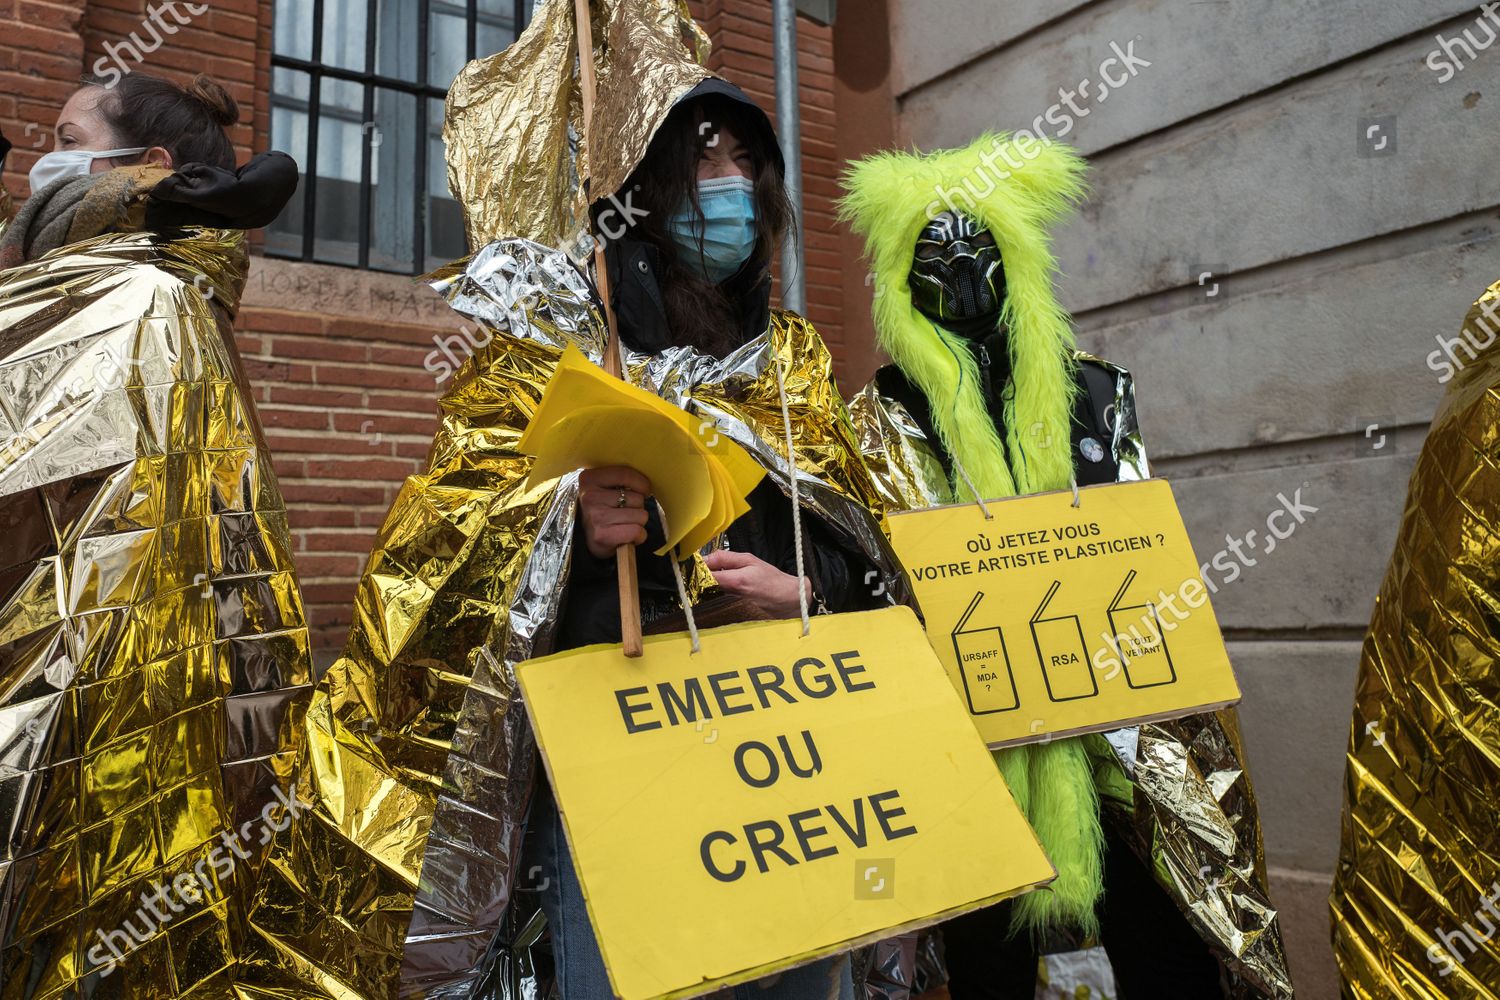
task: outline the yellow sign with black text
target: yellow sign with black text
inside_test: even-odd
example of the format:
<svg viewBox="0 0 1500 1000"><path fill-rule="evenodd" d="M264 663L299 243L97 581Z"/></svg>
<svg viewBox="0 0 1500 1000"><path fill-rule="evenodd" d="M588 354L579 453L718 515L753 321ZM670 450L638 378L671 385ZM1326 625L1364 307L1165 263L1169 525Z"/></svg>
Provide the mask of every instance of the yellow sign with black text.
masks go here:
<svg viewBox="0 0 1500 1000"><path fill-rule="evenodd" d="M929 639L987 745L999 747L1183 716L1235 704L1241 698L1196 558L1168 482L1157 479L1082 488L1076 508L1070 490L988 502L990 518L974 503L892 514L889 519L892 544L907 570L925 617Z"/></svg>
<svg viewBox="0 0 1500 1000"><path fill-rule="evenodd" d="M625 1000L696 995L766 975L1019 893L1050 880L1055 873L976 734L910 608L894 608L813 618L807 637L799 620L746 623L704 631L696 655L683 634L645 638L643 657L628 660L617 645L590 647L521 663L517 670L614 992Z"/></svg>

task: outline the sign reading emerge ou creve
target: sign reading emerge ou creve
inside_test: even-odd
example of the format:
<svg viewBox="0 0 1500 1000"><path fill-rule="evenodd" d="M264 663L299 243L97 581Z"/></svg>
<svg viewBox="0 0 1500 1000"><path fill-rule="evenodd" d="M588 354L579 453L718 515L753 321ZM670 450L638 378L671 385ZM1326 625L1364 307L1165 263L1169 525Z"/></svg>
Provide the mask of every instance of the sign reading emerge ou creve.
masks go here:
<svg viewBox="0 0 1500 1000"><path fill-rule="evenodd" d="M1052 878L1053 871L1011 797L908 608L816 617L806 638L797 620L734 625L701 633L701 651L693 655L686 635L648 637L642 658L627 660L616 646L597 646L522 663L517 671L561 812L589 910L614 989L625 1000L696 994L758 977L1020 892Z"/></svg>

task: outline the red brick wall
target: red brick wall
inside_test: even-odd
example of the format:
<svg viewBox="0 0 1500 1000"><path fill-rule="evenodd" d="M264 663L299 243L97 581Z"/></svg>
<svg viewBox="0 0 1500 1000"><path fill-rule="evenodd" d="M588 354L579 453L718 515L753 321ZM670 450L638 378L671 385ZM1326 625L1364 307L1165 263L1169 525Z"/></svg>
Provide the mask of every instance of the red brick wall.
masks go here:
<svg viewBox="0 0 1500 1000"><path fill-rule="evenodd" d="M257 0L211 0L209 10L194 17L185 5L185 0L176 0L175 9L188 23L184 25L167 13L160 20L177 31L165 35L161 45L137 63L129 52L118 49L121 42L143 42L149 47L162 32L145 26L148 6L160 7L160 0L87 0L82 28L85 45L85 72L93 73L97 67L118 65L106 54L106 42L117 46L118 57L131 69L183 81L198 73L208 73L224 85L241 108L241 123L228 131L242 161L252 152L252 126L258 93L255 74L259 20L263 13Z"/></svg>
<svg viewBox="0 0 1500 1000"><path fill-rule="evenodd" d="M256 257L235 330L290 513L300 578L320 660L337 652L347 631L356 583L381 521L404 478L421 468L436 425L437 382L422 365L440 335L457 327L458 319L431 293L400 276ZM38 154L51 148L51 131L63 102L111 44L135 34L150 44L143 26L148 0L0 0L0 126L17 146L3 180L18 201L27 194L25 174ZM832 33L803 19L799 23L809 313L842 364L869 351L846 344L841 305L846 264L833 220L836 168ZM145 72L181 79L203 71L218 77L241 105L241 124L231 132L242 159L268 145L272 0L214 0L213 8L170 36L138 65ZM766 0L690 0L714 43L713 68L750 92L775 118L770 9Z"/></svg>
<svg viewBox="0 0 1500 1000"><path fill-rule="evenodd" d="M79 32L84 13L84 0L66 0L56 3L33 0L0 0L0 130L15 145L2 181L17 203L29 193L24 178L38 156L52 149L52 132L58 110L75 88L83 69L84 45Z"/></svg>
<svg viewBox="0 0 1500 1000"><path fill-rule="evenodd" d="M269 28L270 4L251 0L214 0L210 10L194 18L181 0L175 5L185 24L165 12L159 20L175 32L147 26L147 5L160 6L157 0L0 0L0 128L16 147L6 165L2 183L18 203L30 193L25 177L38 156L51 150L58 113L83 76L101 67L121 66L108 55L104 45L141 42L148 48L160 37L161 43L137 62L130 50L117 49L122 64L130 69L183 81L205 71L223 83L240 106L242 123L229 130L241 159L264 145L266 80L257 79L257 66L269 67Z"/></svg>
<svg viewBox="0 0 1500 1000"><path fill-rule="evenodd" d="M350 622L355 586L378 529L406 476L421 470L437 424L438 381L423 365L438 338L458 326L460 320L433 292L403 276L265 258L256 260L235 329L287 506L295 541L296 564L313 632L314 649L324 657L341 646Z"/></svg>
<svg viewBox="0 0 1500 1000"><path fill-rule="evenodd" d="M895 146L896 105L890 84L891 42L888 9L889 0L860 0L859 17L843 16L834 27L836 140L839 161L846 163ZM885 360L876 350L872 317L873 287L863 260L864 242L844 226L838 232L841 259L845 264L842 276L843 337L840 376L846 394L859 390Z"/></svg>
<svg viewBox="0 0 1500 1000"><path fill-rule="evenodd" d="M842 272L847 263L842 257L835 219L839 160L836 153L832 30L798 17L798 54L804 199L804 247L808 315L836 357L841 377L850 354L844 337ZM690 9L713 40L710 68L746 90L776 121L771 4L766 0L689 0Z"/></svg>

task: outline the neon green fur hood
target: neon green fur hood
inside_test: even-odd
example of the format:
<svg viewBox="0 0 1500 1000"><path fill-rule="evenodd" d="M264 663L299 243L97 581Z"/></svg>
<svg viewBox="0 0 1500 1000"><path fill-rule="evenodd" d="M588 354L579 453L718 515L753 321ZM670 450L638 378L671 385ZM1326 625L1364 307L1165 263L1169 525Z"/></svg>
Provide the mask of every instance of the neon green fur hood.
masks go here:
<svg viewBox="0 0 1500 1000"><path fill-rule="evenodd" d="M953 499L970 499L963 472L983 498L1001 498L1067 488L1072 480L1071 418L1077 383L1073 369L1074 334L1052 286L1056 267L1047 230L1083 196L1085 163L1071 148L1048 141L1017 141L1003 133L987 133L967 147L930 153L880 153L855 164L845 173L841 215L864 240L875 283L874 318L879 345L929 401L933 423L945 451L955 458ZM1102 831L1091 763L1083 739L1066 739L996 752L997 764L1059 873L1054 884L1017 900L1013 928L1037 931L1058 925L1096 934L1095 906L1102 890ZM977 362L961 337L936 327L913 306L908 281L918 235L931 218L945 210L960 211L985 224L1001 252L1007 288L1000 322L1008 331L1013 390L1003 402L1007 441L1001 441L986 405Z"/></svg>
<svg viewBox="0 0 1500 1000"><path fill-rule="evenodd" d="M1075 383L1071 371L1075 341L1068 316L1058 303L1052 286L1056 263L1049 246L1048 228L1083 196L1085 163L1071 148L1049 141L1016 141L1004 133L986 133L967 147L924 154L885 152L856 163L845 173L841 215L864 240L875 281L874 315L879 345L930 401L936 428L948 453L955 456L987 499L1068 487L1072 476L1071 448L1048 445L1068 441ZM957 336L934 327L913 305L908 282L917 236L932 217L945 210L960 210L988 226L1001 252L1007 288L1001 321L1009 330L1016 393L1004 404L1008 440L1002 445L985 408L976 362Z"/></svg>

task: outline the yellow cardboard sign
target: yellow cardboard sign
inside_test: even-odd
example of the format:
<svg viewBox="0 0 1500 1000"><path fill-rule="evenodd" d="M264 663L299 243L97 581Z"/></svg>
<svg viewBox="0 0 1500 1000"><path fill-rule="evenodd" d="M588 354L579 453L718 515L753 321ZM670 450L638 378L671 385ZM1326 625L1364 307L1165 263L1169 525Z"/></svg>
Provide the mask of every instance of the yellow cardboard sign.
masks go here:
<svg viewBox="0 0 1500 1000"><path fill-rule="evenodd" d="M669 532L658 556L676 547L680 554L698 550L749 509L745 499L762 478L765 470L738 444L717 432L712 421L702 420L647 391L609 375L571 344L565 351L519 443L520 452L537 457L529 477L533 481L552 479L577 469L621 465L636 469L650 480Z"/></svg>
<svg viewBox="0 0 1500 1000"><path fill-rule="evenodd" d="M1240 701L1240 695L1190 540L1167 481L1150 480L1083 488L1077 508L1069 491L988 502L991 520L973 503L890 515L891 543L907 570L925 617L929 638L984 740L993 748L1215 710Z"/></svg>
<svg viewBox="0 0 1500 1000"><path fill-rule="evenodd" d="M615 993L626 1000L693 995L765 975L1012 895L1051 879L1054 873L942 672L911 610L896 608L815 618L805 638L798 620L748 623L704 631L697 655L683 634L646 638L643 657L627 660L616 646L596 646L521 663L517 673L554 789L589 910Z"/></svg>

